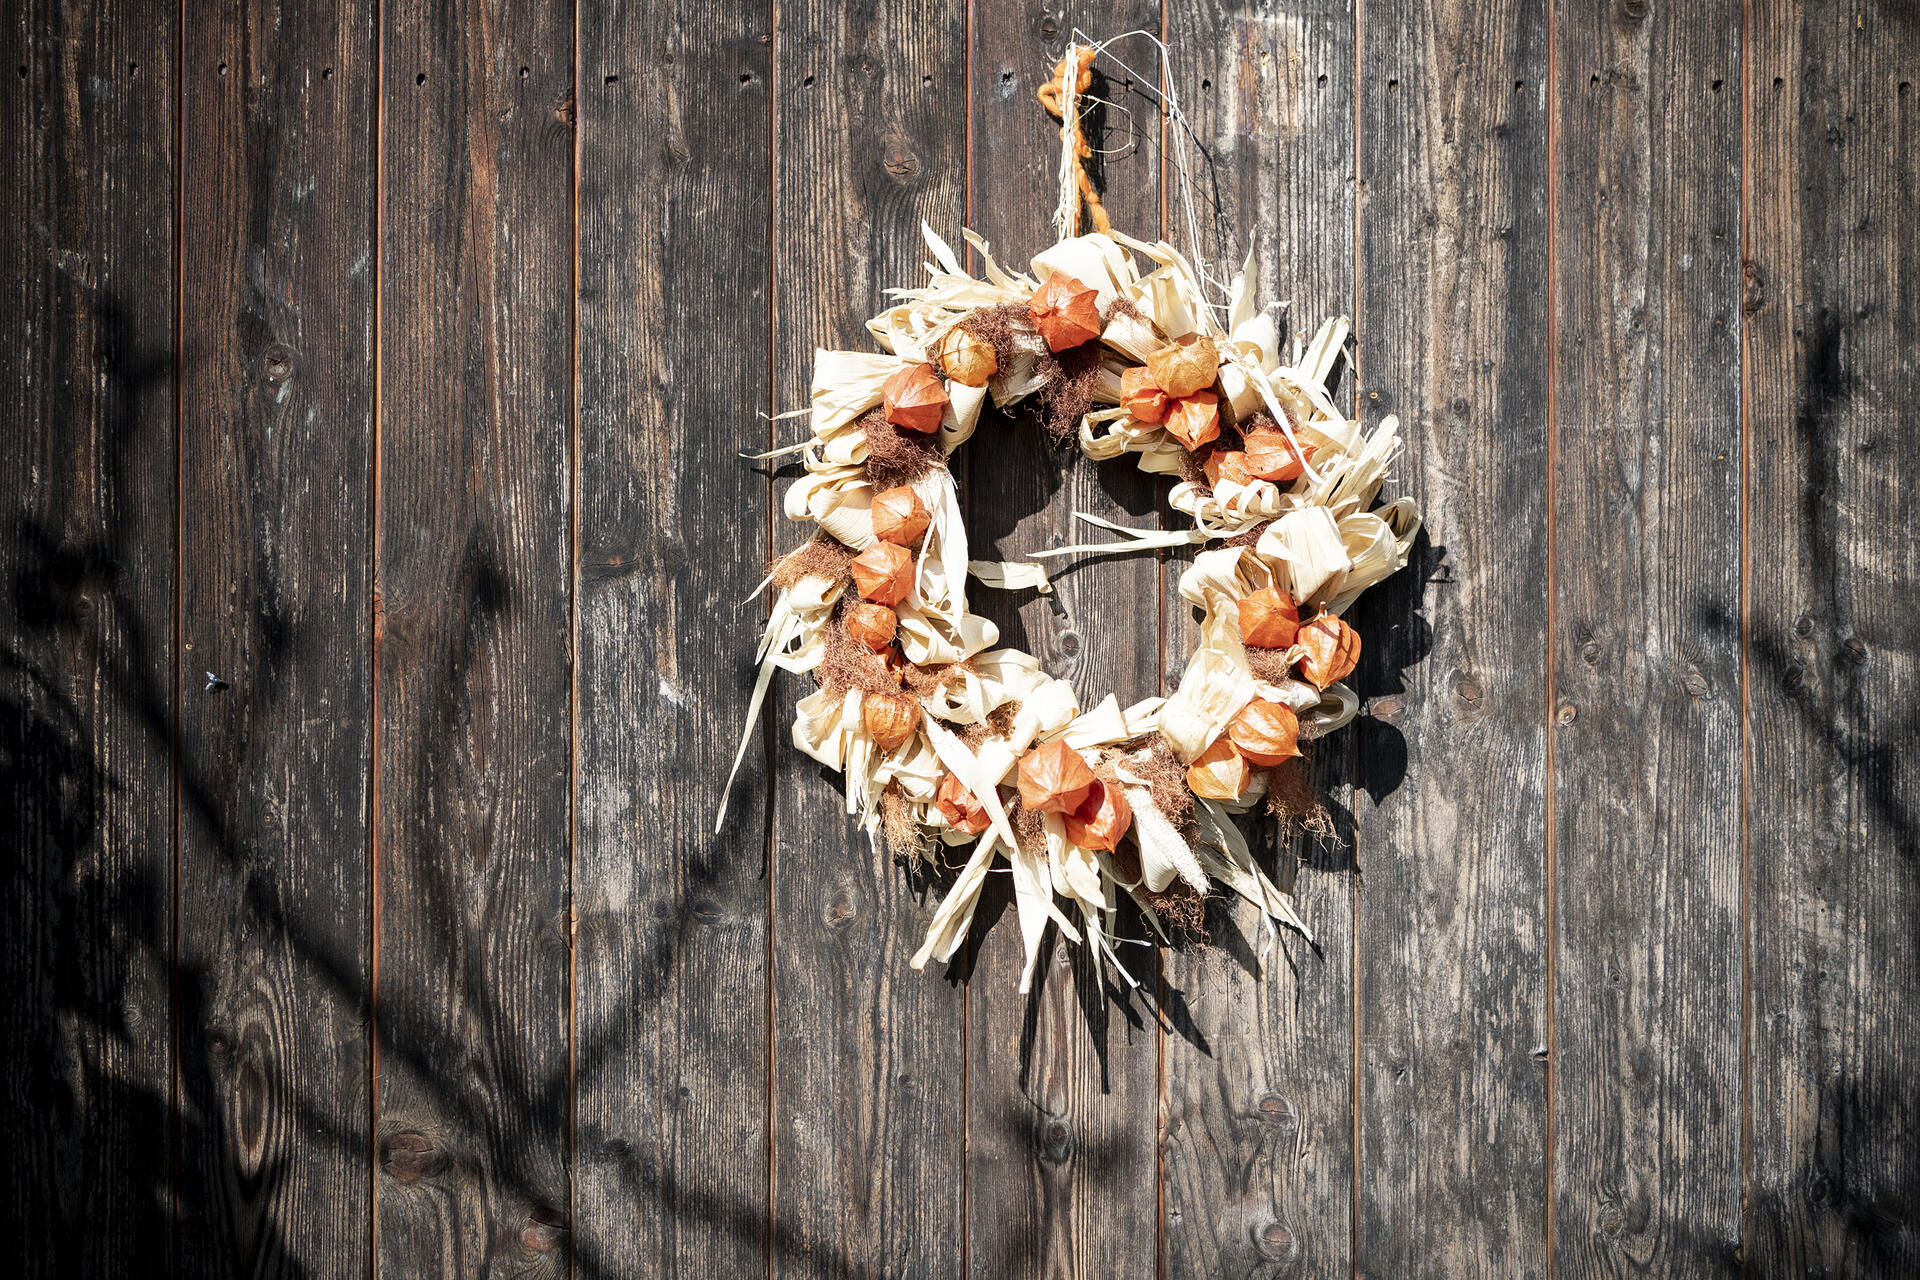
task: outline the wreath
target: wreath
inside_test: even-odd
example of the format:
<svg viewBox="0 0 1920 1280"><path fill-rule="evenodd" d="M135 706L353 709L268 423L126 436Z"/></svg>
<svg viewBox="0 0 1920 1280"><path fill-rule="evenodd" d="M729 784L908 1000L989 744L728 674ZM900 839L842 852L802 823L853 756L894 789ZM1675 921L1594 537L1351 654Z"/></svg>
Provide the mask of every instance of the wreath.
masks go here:
<svg viewBox="0 0 1920 1280"><path fill-rule="evenodd" d="M1343 616L1359 594L1403 566L1421 518L1411 498L1375 505L1400 443L1392 416L1368 431L1337 408L1327 389L1351 326L1335 318L1283 363L1273 318L1253 304L1258 284L1253 255L1222 292L1169 243L1139 241L1112 229L1084 172L1076 97L1086 92L1093 47L1074 46L1041 98L1064 120L1059 241L1032 258L1030 274L1001 266L982 237L962 232L980 259L979 277L924 223L930 278L867 323L880 352L816 351L807 440L759 457L801 454L806 472L785 494L785 515L818 526L812 539L778 561L761 589L774 587L738 767L776 668L811 674L818 690L798 702L791 738L799 750L844 775L846 802L871 839L913 856L971 846L912 964L949 959L967 935L988 872L1007 864L1025 949L1024 992L1048 924L1114 962L1115 917L1125 894L1158 932L1193 923L1216 881L1312 939L1291 901L1257 865L1235 818L1258 805L1303 821L1315 808L1298 804L1301 744L1347 724L1359 703L1347 686L1362 640ZM1199 642L1173 694L1123 706L1111 694L1089 710L1031 654L998 645L996 625L969 610L967 588L1052 590L1042 564L973 560L949 459L973 434L989 403L999 411L1032 400L1048 429L1101 462L1131 454L1142 471L1176 477L1169 502L1193 527L1135 530L1077 511L1075 517L1120 539L1041 552L1034 559L1201 545L1178 588L1202 616ZM1083 202L1097 229L1074 235Z"/></svg>

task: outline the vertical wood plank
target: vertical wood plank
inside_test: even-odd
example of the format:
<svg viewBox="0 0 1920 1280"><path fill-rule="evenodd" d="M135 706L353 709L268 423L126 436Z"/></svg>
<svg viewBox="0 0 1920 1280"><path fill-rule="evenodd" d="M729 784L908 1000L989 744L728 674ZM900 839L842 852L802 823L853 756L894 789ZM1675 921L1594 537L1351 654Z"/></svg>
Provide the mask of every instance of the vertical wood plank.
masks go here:
<svg viewBox="0 0 1920 1280"><path fill-rule="evenodd" d="M767 1267L767 794L762 750L750 752L719 838L710 833L751 688L720 636L747 637L761 606L743 604L765 572L770 493L764 470L737 457L766 448L771 270L771 7L594 0L582 7L579 304L580 501L576 1057L576 1272L583 1276L747 1275Z"/></svg>
<svg viewBox="0 0 1920 1280"><path fill-rule="evenodd" d="M374 383L375 35L372 5L338 4L292 8L263 0L240 9L197 3L185 16L192 42L184 77L185 134L193 140L193 181L182 230L181 661L183 676L179 1003L181 1269L192 1275L369 1269L369 1096L371 623L370 460Z"/></svg>
<svg viewBox="0 0 1920 1280"><path fill-rule="evenodd" d="M1051 938L1027 996L1018 992L1025 954L1011 911L979 942L968 990L968 1259L973 1276L1153 1276L1156 1263L1158 1038L1155 1024L1153 952L1139 947L1120 948L1142 990L1132 994L1082 948ZM1064 6L1001 3L977 11L972 40L971 225L991 241L1001 262L1019 264L1052 243L1060 127L1036 100L1076 27L1096 40L1159 24L1159 6L1121 1ZM1021 559L1035 551L1085 540L1074 510L1136 526L1155 527L1157 486L1126 457L1102 468L1070 446L1054 448L1037 422L991 414L960 455L970 537L984 559ZM1143 555L1058 571L1052 596L972 590L972 607L1001 626L1002 642L1034 653L1050 675L1070 681L1085 709L1114 694L1124 706L1158 692L1159 632L1156 561ZM1117 229L1152 240L1159 231L1159 107L1103 59L1092 92L1115 103L1087 116L1104 203ZM1145 41L1125 41L1113 50L1146 76L1158 77L1159 57ZM1136 918L1122 922L1123 935L1144 937L1146 925Z"/></svg>
<svg viewBox="0 0 1920 1280"><path fill-rule="evenodd" d="M0 541L0 847L7 849L3 912L6 1006L0 1022L6 1088L0 1140L10 1153L9 1243L21 1276L122 1275L144 1269L169 1250L173 841L175 430L174 231L177 22L173 5L133 2L114 10L33 2L9 6L0 22L0 125L9 141L0 164L0 255L8 264L0 313L0 487L7 519Z"/></svg>
<svg viewBox="0 0 1920 1280"><path fill-rule="evenodd" d="M378 836L378 1256L386 1275L566 1274L568 1263L570 603L569 493L572 198L572 14L559 0L520 7L479 0L428 10L393 5L383 10L381 276L377 668Z"/></svg>
<svg viewBox="0 0 1920 1280"><path fill-rule="evenodd" d="M774 1257L775 1276L948 1275L961 1270L964 1106L961 990L956 982L908 968L936 904L884 850L874 851L843 812L840 779L785 745L792 701L807 690L783 681L769 709L770 732L777 742L772 866ZM958 0L920 0L884 6L863 0L857 4L799 3L781 6L776 34L775 385L779 409L806 405L814 347L872 349L863 322L884 304L883 291L922 277L920 222L952 227L961 217L966 123L966 9ZM775 537L781 551L798 544L803 533L781 520Z"/></svg>
<svg viewBox="0 0 1920 1280"><path fill-rule="evenodd" d="M1553 1186L1558 1276L1733 1274L1740 1229L1740 786L1740 6L1730 2L1667 7L1634 2L1602 7L1563 5L1557 17L1556 398L1552 661L1555 682L1553 812L1556 916Z"/></svg>
<svg viewBox="0 0 1920 1280"><path fill-rule="evenodd" d="M1920 617L1913 585L1920 572L1920 514L1914 497L1915 437L1909 418L1920 388L1912 335L1920 331L1920 283L1912 248L1920 239L1920 24L1896 6L1755 4L1750 12L1747 326L1749 616L1747 621L1751 1144L1747 1249L1750 1274L1888 1277L1920 1273L1920 1115L1915 1109L1920 1043L1908 1000L1920 981L1913 922L1920 909L1914 854L1919 845Z"/></svg>
<svg viewBox="0 0 1920 1280"><path fill-rule="evenodd" d="M1299 910L1320 939L1317 950L1289 931L1272 944L1259 912L1233 895L1217 896L1208 910L1211 946L1171 952L1162 958L1170 1027L1165 1034L1165 1270L1168 1275L1335 1275L1349 1272L1352 1210L1352 850L1298 841L1262 814L1253 819L1256 843L1274 851L1281 885L1292 882ZM1197 135L1188 142L1201 252L1228 278L1253 248L1261 275L1259 304L1292 303L1278 318L1283 332L1309 337L1324 318L1351 313L1354 296L1354 6L1346 0L1287 0L1279 5L1203 0L1169 0L1166 20L1177 92ZM1198 634L1193 609L1176 592L1188 556L1170 556L1165 569L1167 611L1164 692L1176 686ZM1335 810L1346 806L1351 734L1343 731L1314 745L1314 783ZM1186 215L1170 157L1166 232L1174 243L1188 248Z"/></svg>
<svg viewBox="0 0 1920 1280"><path fill-rule="evenodd" d="M1377 1276L1544 1276L1547 1262L1546 604L1548 593L1548 6L1538 0L1433 4L1370 0L1365 7L1361 77L1362 262L1358 354L1363 418L1398 414L1407 451L1396 468L1398 489L1418 496L1427 522L1408 569L1359 602L1354 618L1366 640L1358 686L1373 714L1359 723L1355 803L1362 871L1357 940L1360 1026L1358 1272Z"/></svg>

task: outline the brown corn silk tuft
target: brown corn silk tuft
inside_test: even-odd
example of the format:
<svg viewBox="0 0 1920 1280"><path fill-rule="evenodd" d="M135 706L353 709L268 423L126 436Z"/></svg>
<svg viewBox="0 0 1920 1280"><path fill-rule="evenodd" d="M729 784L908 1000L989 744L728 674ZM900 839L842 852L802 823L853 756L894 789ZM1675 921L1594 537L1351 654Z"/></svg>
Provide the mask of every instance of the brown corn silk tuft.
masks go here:
<svg viewBox="0 0 1920 1280"><path fill-rule="evenodd" d="M875 493L910 484L935 471L946 468L945 456L940 450L937 433L927 434L902 429L886 421L883 410L875 409L862 416L857 423L864 431L869 451L866 466L869 481Z"/></svg>
<svg viewBox="0 0 1920 1280"><path fill-rule="evenodd" d="M820 576L836 583L850 579L850 565L857 552L825 533L819 533L798 548L775 561L771 573L772 584L781 589L790 589L809 576Z"/></svg>

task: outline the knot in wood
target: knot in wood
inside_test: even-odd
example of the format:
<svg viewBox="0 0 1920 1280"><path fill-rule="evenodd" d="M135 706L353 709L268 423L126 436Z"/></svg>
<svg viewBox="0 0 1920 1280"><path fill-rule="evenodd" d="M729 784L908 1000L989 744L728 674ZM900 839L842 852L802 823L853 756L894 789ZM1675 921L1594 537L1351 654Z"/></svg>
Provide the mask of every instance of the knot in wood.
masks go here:
<svg viewBox="0 0 1920 1280"><path fill-rule="evenodd" d="M1462 702L1470 706L1478 704L1482 696L1482 688L1475 678L1467 673L1458 673L1455 678L1453 687L1456 697Z"/></svg>
<svg viewBox="0 0 1920 1280"><path fill-rule="evenodd" d="M828 903L824 913L825 922L829 928L836 930L844 930L851 926L857 917L857 907L852 894L844 888L835 893Z"/></svg>
<svg viewBox="0 0 1920 1280"><path fill-rule="evenodd" d="M1556 719L1561 726L1571 725L1577 718L1578 714L1577 706L1570 702L1562 702L1557 712Z"/></svg>
<svg viewBox="0 0 1920 1280"><path fill-rule="evenodd" d="M268 378L274 382L285 381L294 371L294 353L289 347L278 343L268 346L263 357L263 368Z"/></svg>
<svg viewBox="0 0 1920 1280"><path fill-rule="evenodd" d="M541 1209L534 1212L521 1234L521 1241L531 1251L537 1253L549 1253L559 1246L568 1230L566 1218L555 1210Z"/></svg>
<svg viewBox="0 0 1920 1280"><path fill-rule="evenodd" d="M1297 1118L1291 1104L1281 1096L1270 1094L1260 1099L1258 1106L1259 1117L1265 1123L1276 1128L1291 1128L1296 1124Z"/></svg>
<svg viewBox="0 0 1920 1280"><path fill-rule="evenodd" d="M1372 704L1371 715L1378 720L1391 723L1399 718L1405 707L1404 699L1398 696L1390 696L1378 700Z"/></svg>
<svg viewBox="0 0 1920 1280"><path fill-rule="evenodd" d="M1255 1236L1255 1244L1260 1253L1268 1258L1278 1260L1288 1258L1293 1252L1295 1244L1294 1234L1282 1223L1270 1222L1259 1229Z"/></svg>
<svg viewBox="0 0 1920 1280"><path fill-rule="evenodd" d="M1039 1155L1044 1162L1057 1165L1066 1163L1073 1151L1073 1135L1069 1126L1061 1121L1055 1120L1047 1123L1040 1132Z"/></svg>
<svg viewBox="0 0 1920 1280"><path fill-rule="evenodd" d="M382 1167L395 1180L405 1183L412 1183L434 1172L438 1162L437 1154L430 1140L424 1135L417 1132L402 1132L390 1136L384 1145Z"/></svg>

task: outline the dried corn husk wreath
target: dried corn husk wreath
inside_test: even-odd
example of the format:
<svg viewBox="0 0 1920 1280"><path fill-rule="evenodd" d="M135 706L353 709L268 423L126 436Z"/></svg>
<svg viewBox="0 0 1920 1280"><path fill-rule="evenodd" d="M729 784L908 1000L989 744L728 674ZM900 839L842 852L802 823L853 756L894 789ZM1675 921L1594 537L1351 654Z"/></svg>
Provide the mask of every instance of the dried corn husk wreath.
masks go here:
<svg viewBox="0 0 1920 1280"><path fill-rule="evenodd" d="M1392 416L1368 431L1336 408L1326 386L1350 330L1345 318L1330 321L1284 364L1272 318L1253 303L1258 285L1252 254L1217 308L1187 256L1113 231L1066 236L1031 260L1031 274L1002 268L983 239L967 231L983 275L970 274L946 242L923 224L931 278L867 323L882 352L817 351L807 441L775 453L800 453L807 473L785 493L786 516L818 526L814 539L776 564L747 735L776 668L813 674L819 690L799 701L791 738L798 749L844 775L847 811L897 847L972 846L912 963L949 959L966 937L987 874L1003 862L1012 872L1028 985L1047 925L1113 959L1117 902L1129 895L1157 930L1171 901L1203 898L1216 880L1311 938L1291 902L1258 867L1234 818L1265 799L1301 743L1347 724L1359 702L1342 680L1357 662L1361 640L1342 617L1357 595L1403 566L1421 517L1411 498L1375 505L1399 442ZM996 626L968 609L968 578L988 588L1051 590L1041 565L973 560L948 457L973 434L988 403L1003 410L1031 397L1097 461L1132 454L1141 470L1178 477L1169 500L1193 528L1136 530L1075 513L1121 540L1045 551L1035 558L1202 545L1179 589L1203 614L1199 643L1174 693L1122 706L1112 694L1089 710L1031 654L999 646ZM1079 172L1063 171L1063 230L1070 231L1085 191ZM1074 120L1072 71L1086 67L1078 48L1062 61L1063 119Z"/></svg>

